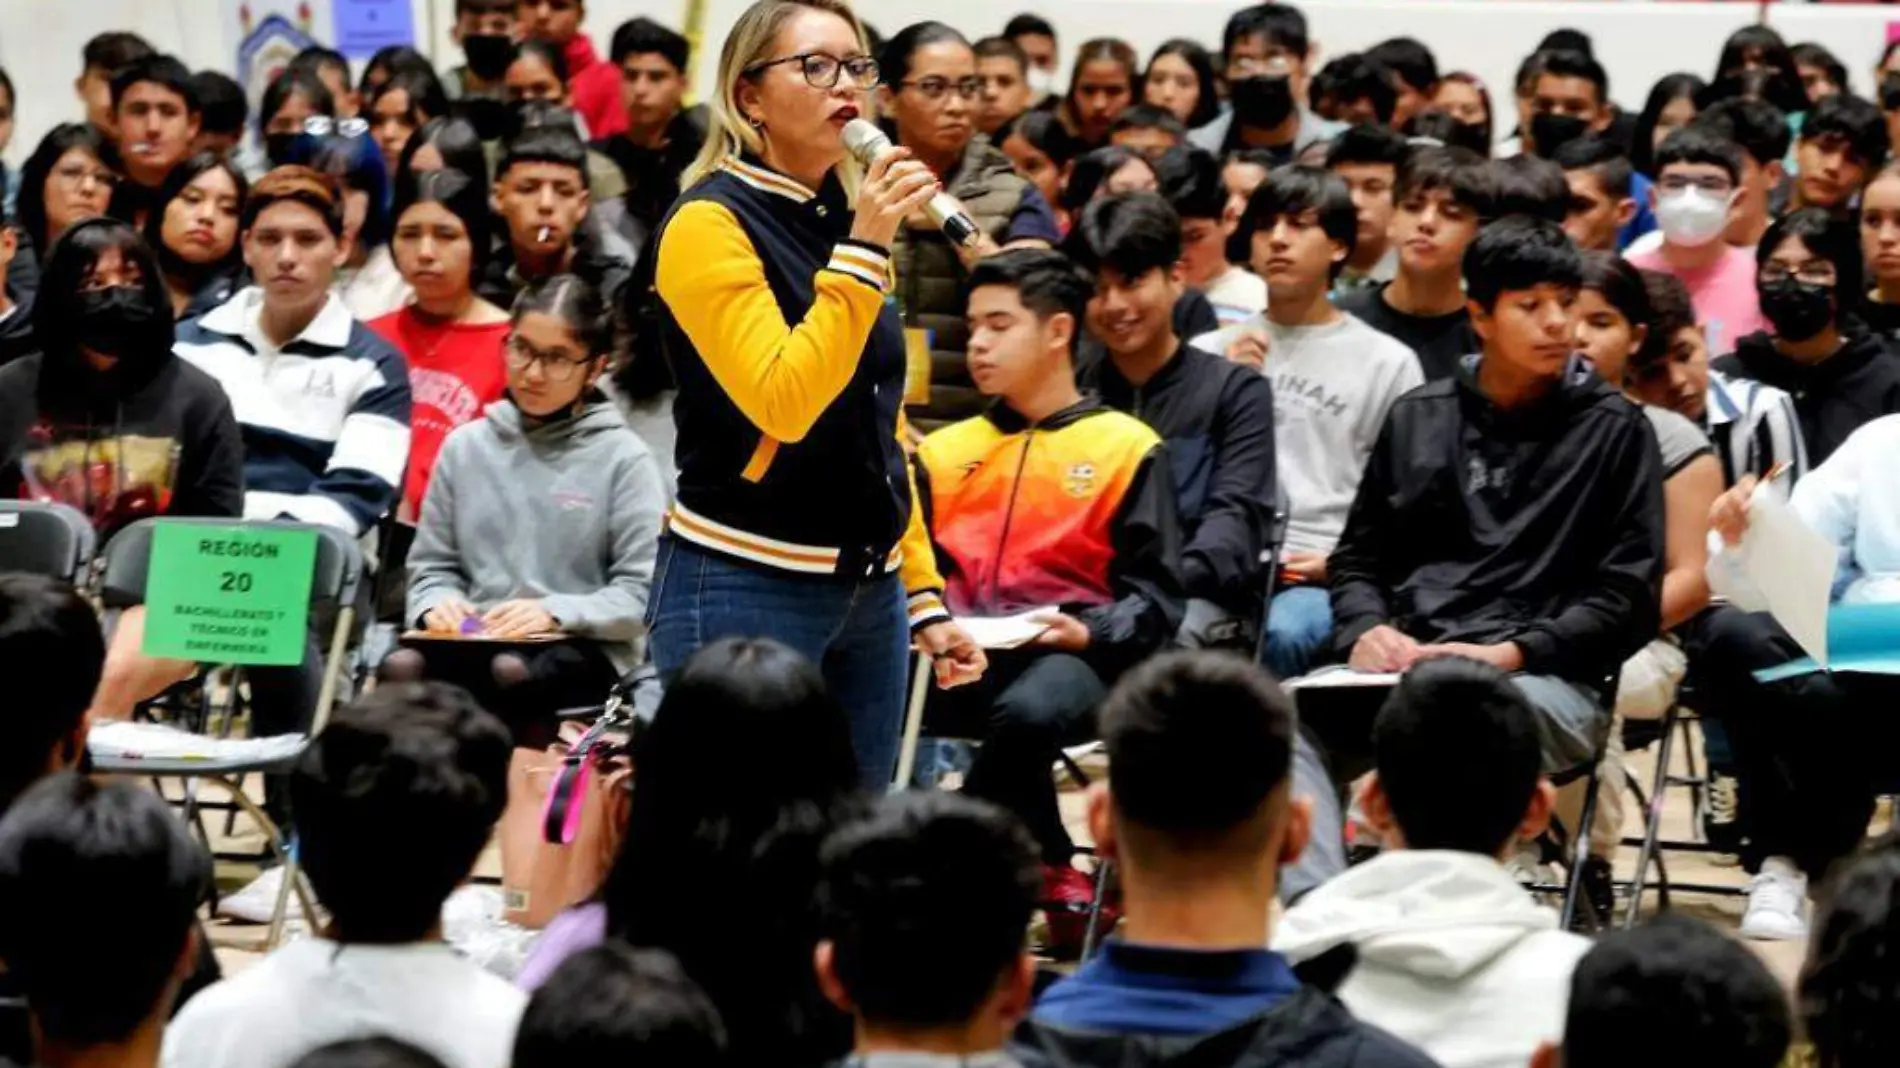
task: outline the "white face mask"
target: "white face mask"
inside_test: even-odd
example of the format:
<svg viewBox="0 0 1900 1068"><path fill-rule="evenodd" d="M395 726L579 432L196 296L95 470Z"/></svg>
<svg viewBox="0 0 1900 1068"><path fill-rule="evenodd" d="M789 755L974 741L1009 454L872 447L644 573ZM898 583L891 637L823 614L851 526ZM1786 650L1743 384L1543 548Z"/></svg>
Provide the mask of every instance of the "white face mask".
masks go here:
<svg viewBox="0 0 1900 1068"><path fill-rule="evenodd" d="M1735 192L1719 197L1692 187L1678 192L1659 193L1655 209L1659 227L1668 243L1686 247L1701 247L1719 238L1725 232L1730 207L1736 196Z"/></svg>
<svg viewBox="0 0 1900 1068"><path fill-rule="evenodd" d="M1055 72L1031 65L1026 74L1026 80L1033 97L1038 100L1057 94L1057 78Z"/></svg>

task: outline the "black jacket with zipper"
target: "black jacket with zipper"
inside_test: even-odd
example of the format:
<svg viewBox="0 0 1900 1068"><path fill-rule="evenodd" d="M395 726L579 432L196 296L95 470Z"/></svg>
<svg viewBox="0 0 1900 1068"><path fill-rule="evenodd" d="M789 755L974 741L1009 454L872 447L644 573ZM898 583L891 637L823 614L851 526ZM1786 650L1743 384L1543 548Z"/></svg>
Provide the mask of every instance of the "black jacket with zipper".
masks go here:
<svg viewBox="0 0 1900 1068"><path fill-rule="evenodd" d="M1557 676L1597 691L1659 630L1664 518L1659 453L1652 429L1640 410L1575 359L1551 394L1519 410L1499 409L1477 388L1473 356L1455 377L1418 387L1395 403L1374 447L1345 529L1329 561L1337 654L1344 659L1364 632L1387 623L1420 642L1516 643L1523 652L1525 673Z"/></svg>
<svg viewBox="0 0 1900 1068"><path fill-rule="evenodd" d="M1183 344L1152 378L1137 388L1106 355L1078 369L1078 383L1108 406L1140 418L1166 441L1184 539L1180 569L1185 596L1211 601L1248 618L1258 614L1262 583L1261 557L1270 533L1276 498L1276 460L1271 385L1265 377L1247 367Z"/></svg>
<svg viewBox="0 0 1900 1068"><path fill-rule="evenodd" d="M1900 360L1881 337L1850 319L1843 347L1834 355L1813 365L1793 360L1775 350L1772 337L1764 331L1741 338L1735 352L1716 361L1712 366L1726 374L1751 379L1783 390L1793 398L1811 468L1823 462L1855 429L1879 416L1900 412Z"/></svg>

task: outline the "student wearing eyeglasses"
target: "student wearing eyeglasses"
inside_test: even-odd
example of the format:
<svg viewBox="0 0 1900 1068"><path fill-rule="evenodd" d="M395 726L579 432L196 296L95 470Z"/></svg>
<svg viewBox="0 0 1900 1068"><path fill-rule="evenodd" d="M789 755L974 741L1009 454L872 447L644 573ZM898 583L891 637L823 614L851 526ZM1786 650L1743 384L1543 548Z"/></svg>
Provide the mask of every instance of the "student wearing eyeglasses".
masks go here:
<svg viewBox="0 0 1900 1068"><path fill-rule="evenodd" d="M906 400L912 419L925 431L979 414L985 405L967 369L963 289L973 263L1011 243L1047 247L1061 238L1051 207L1031 184L1014 172L1009 156L977 134L976 123L983 86L974 49L959 32L939 22L920 22L902 29L891 38L880 57L882 111L893 121L896 141L938 177L950 195L958 200L982 233L974 250L950 243L926 216L914 216L900 225L892 249L898 280L897 299L912 352L929 351L928 372L919 364L909 378Z"/></svg>
<svg viewBox="0 0 1900 1068"><path fill-rule="evenodd" d="M707 145L681 180L685 191L655 236L655 319L676 377L678 497L668 516L649 620L654 660L663 677L677 673L698 648L730 634L775 638L821 666L829 690L850 713L861 780L879 791L892 782L907 692L912 641L933 658L940 686L971 681L987 667L984 655L942 607L942 586L899 434L907 358L890 253L904 219L922 210L943 185L914 149L899 147L860 169L844 147L843 128L869 111L880 72L852 10L841 0L759 0L740 15L721 52Z"/></svg>

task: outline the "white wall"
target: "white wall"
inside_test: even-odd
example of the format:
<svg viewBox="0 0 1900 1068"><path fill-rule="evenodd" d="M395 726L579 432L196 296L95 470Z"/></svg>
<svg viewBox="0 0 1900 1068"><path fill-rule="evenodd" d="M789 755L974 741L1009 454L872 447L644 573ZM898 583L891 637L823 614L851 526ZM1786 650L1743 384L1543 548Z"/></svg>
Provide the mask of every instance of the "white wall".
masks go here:
<svg viewBox="0 0 1900 1068"><path fill-rule="evenodd" d="M1401 33L1416 36L1433 48L1443 69L1471 69L1497 91L1507 89L1518 62L1549 29L1569 25L1592 33L1611 78L1612 95L1627 107L1638 108L1654 79L1678 69L1709 75L1725 35L1757 18L1753 3L1648 3L1608 0L1308 0L1303 5L1322 53L1339 55ZM0 0L0 59L19 89L17 132L6 156L17 165L49 126L76 116L79 108L70 89L84 40L105 27L136 31L195 67L233 65L237 45L220 14L222 0ZM943 0L859 0L859 11L888 33L917 18L946 18L974 37L996 31L1015 12L1036 9L1057 23L1066 50L1093 35L1122 35L1145 54L1167 37L1188 36L1216 45L1225 19L1243 0L957 0L952 14ZM1820 40L1842 57L1863 93L1871 90L1871 70L1888 38L1890 8L1771 4L1767 16L1791 41ZM588 26L603 50L615 24L641 14L678 26L689 0L590 0ZM413 0L418 35L432 40L431 52L445 61L452 57L453 0ZM710 56L748 0L705 0L704 38ZM700 91L704 92L711 61L700 64Z"/></svg>

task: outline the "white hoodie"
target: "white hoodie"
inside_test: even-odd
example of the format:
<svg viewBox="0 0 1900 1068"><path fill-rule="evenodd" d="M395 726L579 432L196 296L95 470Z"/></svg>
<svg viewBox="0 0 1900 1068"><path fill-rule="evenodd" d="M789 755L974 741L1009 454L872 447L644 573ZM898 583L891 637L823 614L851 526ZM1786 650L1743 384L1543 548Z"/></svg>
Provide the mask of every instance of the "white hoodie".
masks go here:
<svg viewBox="0 0 1900 1068"><path fill-rule="evenodd" d="M1309 892L1277 925L1272 947L1297 963L1349 942L1358 947L1358 964L1337 992L1354 1015L1420 1048L1446 1068L1523 1068L1540 1042L1561 1040L1572 971L1590 944L1586 939L1557 929L1557 913L1538 904L1494 859L1460 851L1390 851Z"/></svg>

